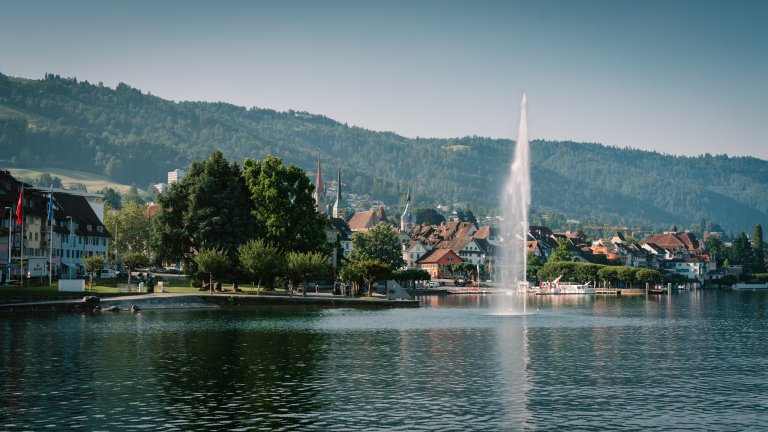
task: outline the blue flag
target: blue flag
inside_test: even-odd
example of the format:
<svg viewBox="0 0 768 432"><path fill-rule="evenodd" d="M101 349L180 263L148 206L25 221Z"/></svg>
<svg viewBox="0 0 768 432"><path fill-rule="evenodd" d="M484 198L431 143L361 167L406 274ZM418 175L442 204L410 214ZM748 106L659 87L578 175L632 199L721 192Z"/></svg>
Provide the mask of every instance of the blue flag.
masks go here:
<svg viewBox="0 0 768 432"><path fill-rule="evenodd" d="M49 223L52 221L53 217L53 203L52 186L49 195L48 213L48 217L47 219Z"/></svg>

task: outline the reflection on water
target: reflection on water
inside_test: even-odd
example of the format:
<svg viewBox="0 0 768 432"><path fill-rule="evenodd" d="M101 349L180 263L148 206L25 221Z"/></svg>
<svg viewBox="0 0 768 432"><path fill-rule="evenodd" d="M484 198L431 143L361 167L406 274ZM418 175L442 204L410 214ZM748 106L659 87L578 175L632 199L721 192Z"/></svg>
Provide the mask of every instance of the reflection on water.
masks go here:
<svg viewBox="0 0 768 432"><path fill-rule="evenodd" d="M422 309L367 311L344 309L257 309L241 311L144 311L139 314L0 316L0 430L333 430L393 429L398 430L751 430L768 428L768 296L764 293L700 292L656 297L529 296L527 309L539 309L539 314L513 317L487 315L493 296L453 296L424 298Z"/></svg>

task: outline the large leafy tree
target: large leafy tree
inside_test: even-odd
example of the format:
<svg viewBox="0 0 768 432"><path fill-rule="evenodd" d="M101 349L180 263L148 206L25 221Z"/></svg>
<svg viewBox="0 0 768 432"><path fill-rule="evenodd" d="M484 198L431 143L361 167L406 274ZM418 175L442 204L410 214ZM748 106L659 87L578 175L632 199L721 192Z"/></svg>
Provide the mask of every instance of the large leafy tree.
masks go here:
<svg viewBox="0 0 768 432"><path fill-rule="evenodd" d="M105 261L104 257L100 255L93 255L95 256L88 257L83 260L86 270L89 274L90 288L92 288L93 284L93 279L94 273L97 273L104 267Z"/></svg>
<svg viewBox="0 0 768 432"><path fill-rule="evenodd" d="M205 161L193 163L182 181L172 184L168 191L157 196L161 209L153 227L153 249L162 258L173 261L187 259L205 249L216 249L227 253L230 260L234 263L238 246L253 237L254 226L249 197L238 164L228 164L221 151L216 150Z"/></svg>
<svg viewBox="0 0 768 432"><path fill-rule="evenodd" d="M147 213L146 207L129 200L119 211L113 208L108 206L105 212L105 225L112 235L110 243L110 250L114 255L117 261L121 261L124 256L131 252L141 252L146 251L150 237L150 219Z"/></svg>
<svg viewBox="0 0 768 432"><path fill-rule="evenodd" d="M255 222L255 236L275 245L286 251L327 253L330 247L326 238L325 231L327 220L316 211L313 195L314 188L304 171L292 165L285 166L280 158L268 156L262 161L246 159L243 168L243 177L249 193L252 206L251 214Z"/></svg>
<svg viewBox="0 0 768 432"><path fill-rule="evenodd" d="M324 276L328 270L328 256L320 252L288 252L286 256L286 268L287 276L292 280L297 280L301 282L302 286L302 292L306 295L306 284L309 279Z"/></svg>
<svg viewBox="0 0 768 432"><path fill-rule="evenodd" d="M252 239L238 247L238 254L241 266L246 276L258 281L258 286L260 286L263 280L267 286L272 286L276 276L283 274L285 265L285 255L276 247L261 239Z"/></svg>
<svg viewBox="0 0 768 432"><path fill-rule="evenodd" d="M347 264L342 270L342 277L359 284L361 282L365 283L368 289L368 296L373 296L373 285L377 280L386 279L392 274L392 268L389 264L376 260L359 260Z"/></svg>
<svg viewBox="0 0 768 432"><path fill-rule="evenodd" d="M131 274L134 269L142 267L148 265L149 260L145 254L141 252L129 252L122 258L123 264L127 267L128 271L128 284L131 280Z"/></svg>
<svg viewBox="0 0 768 432"><path fill-rule="evenodd" d="M224 250L216 248L206 248L199 251L193 258L200 272L204 273L209 275L209 290L213 291L214 281L217 280L229 269L230 265L229 254Z"/></svg>
<svg viewBox="0 0 768 432"><path fill-rule="evenodd" d="M644 283L653 283L657 282L661 280L661 274L659 271L652 269L639 269L636 274L636 279Z"/></svg>
<svg viewBox="0 0 768 432"><path fill-rule="evenodd" d="M389 265L393 269L398 269L404 266L405 262L402 256L401 247L396 232L392 226L384 222L380 222L372 228L366 232L358 232L352 235L352 252L350 258L353 261L375 260Z"/></svg>
<svg viewBox="0 0 768 432"><path fill-rule="evenodd" d="M763 273L766 271L765 254L762 228L761 224L757 224L754 229L753 235L753 239L754 257L752 269L754 273Z"/></svg>

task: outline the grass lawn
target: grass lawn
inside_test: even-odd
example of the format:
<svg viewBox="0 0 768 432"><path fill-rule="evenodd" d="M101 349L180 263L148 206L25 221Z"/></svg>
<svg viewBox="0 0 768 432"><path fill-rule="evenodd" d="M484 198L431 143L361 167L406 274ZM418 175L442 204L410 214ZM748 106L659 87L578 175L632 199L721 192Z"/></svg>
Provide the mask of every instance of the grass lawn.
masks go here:
<svg viewBox="0 0 768 432"><path fill-rule="evenodd" d="M32 278L25 281L24 286L20 286L19 281L13 281L13 284L5 285L0 285L0 299L15 299L24 298L32 300L38 298L42 299L54 297L63 297L80 298L87 295L111 295L122 294L127 295L140 293L135 291L131 292L120 292L117 287L118 279L93 279L93 286L89 285L90 279L85 279L85 292L58 292L58 283L55 279L50 287L47 278ZM191 286L187 280L163 280L163 292L197 294L207 292ZM264 295L286 295L285 290L259 290L249 285L240 285L241 294ZM232 292L232 286L224 283L225 292ZM132 277L132 284L138 284L137 279ZM156 282L155 293L158 289Z"/></svg>

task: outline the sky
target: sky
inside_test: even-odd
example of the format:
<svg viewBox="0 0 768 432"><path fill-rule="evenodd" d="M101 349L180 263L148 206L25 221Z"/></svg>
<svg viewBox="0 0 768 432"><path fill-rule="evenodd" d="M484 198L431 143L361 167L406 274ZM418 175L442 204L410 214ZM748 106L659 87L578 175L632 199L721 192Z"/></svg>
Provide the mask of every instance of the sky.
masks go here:
<svg viewBox="0 0 768 432"><path fill-rule="evenodd" d="M768 1L651 0L429 1L294 1L72 1L0 0L0 72L10 76L39 79L47 72L114 87L121 82L165 99L228 102L238 106L305 111L371 130L390 131L409 137L460 137L472 135L516 139L521 96L527 94L530 139L571 140L684 155L717 154L768 158Z"/></svg>

